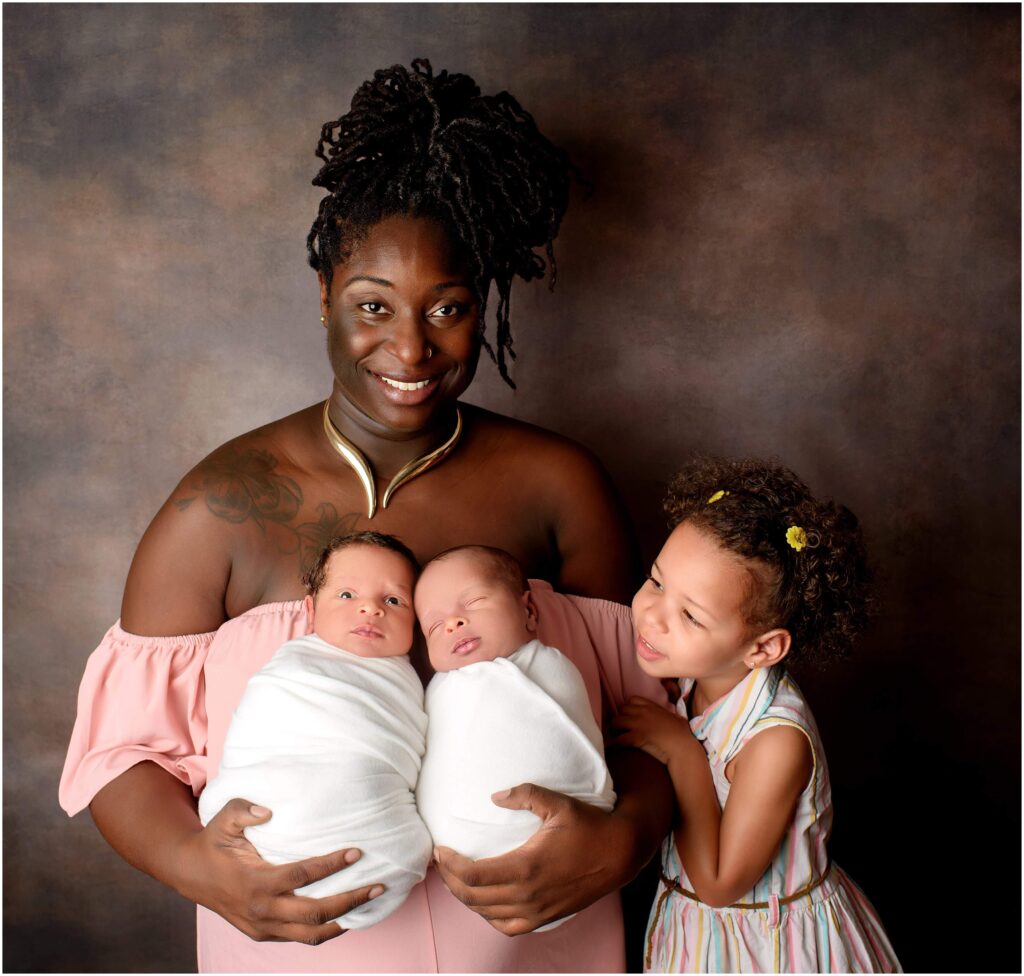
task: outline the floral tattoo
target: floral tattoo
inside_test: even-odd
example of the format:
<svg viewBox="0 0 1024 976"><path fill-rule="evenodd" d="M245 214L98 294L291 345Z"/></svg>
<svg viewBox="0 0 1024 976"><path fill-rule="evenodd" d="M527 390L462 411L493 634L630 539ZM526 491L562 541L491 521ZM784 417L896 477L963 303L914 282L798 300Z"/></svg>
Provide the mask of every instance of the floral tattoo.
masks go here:
<svg viewBox="0 0 1024 976"><path fill-rule="evenodd" d="M301 573L310 566L318 553L334 536L355 530L358 513L339 515L334 505L328 502L318 503L316 521L294 524L304 501L301 487L292 479L276 472L277 460L269 451L252 449L236 450L229 455L222 455L206 464L191 487L198 494L176 501L177 508L184 512L201 493L211 514L232 523L242 523L251 519L266 536L268 525L284 530L273 534L282 553L298 553Z"/></svg>

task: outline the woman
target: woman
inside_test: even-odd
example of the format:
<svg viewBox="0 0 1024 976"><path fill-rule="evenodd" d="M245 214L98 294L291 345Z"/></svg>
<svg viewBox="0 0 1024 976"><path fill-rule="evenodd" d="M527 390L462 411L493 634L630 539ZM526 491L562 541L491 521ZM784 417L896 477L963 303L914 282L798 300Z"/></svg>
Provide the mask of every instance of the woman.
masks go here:
<svg viewBox="0 0 1024 976"><path fill-rule="evenodd" d="M620 600L630 592L632 552L619 506L599 465L578 446L547 432L456 402L473 378L482 344L507 380L511 277L538 278L546 266L532 248L551 245L566 204L570 167L510 95L484 98L466 75L433 74L423 61L379 72L357 92L348 115L324 127L317 154L325 162L314 183L328 190L309 236L309 260L318 273L322 315L334 380L329 399L225 443L186 475L155 518L139 545L126 585L121 618L89 662L62 787L62 804L72 813L88 803L100 831L123 858L198 903L200 969L361 970L621 969L614 899L606 898L637 872L668 828L668 788L634 752L612 762L620 803L610 816L582 807L562 796L529 787L513 790L505 804L533 809L549 827L510 855L476 864L442 851L437 870L386 923L320 948L257 945L247 939L319 944L342 933L331 920L368 898L368 888L322 900L295 897L292 889L346 867L345 850L280 868L261 862L241 831L271 815L235 799L203 830L193 799L216 769L226 725L247 679L282 641L306 631L299 578L308 556L337 532L366 527L398 535L423 560L454 544L483 543L507 549L529 572L564 591ZM483 336L486 299L492 282L498 295L496 350ZM555 932L508 940L598 900L598 904Z"/></svg>

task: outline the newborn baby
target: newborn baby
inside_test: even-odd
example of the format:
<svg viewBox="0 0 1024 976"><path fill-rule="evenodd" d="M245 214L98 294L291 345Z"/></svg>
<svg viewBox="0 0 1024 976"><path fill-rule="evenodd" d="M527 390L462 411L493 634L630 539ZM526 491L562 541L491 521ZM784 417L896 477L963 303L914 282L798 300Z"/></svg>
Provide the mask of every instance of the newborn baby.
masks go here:
<svg viewBox="0 0 1024 976"><path fill-rule="evenodd" d="M604 756L602 736L591 710L584 682L577 668L561 653L536 639L537 615L519 563L502 550L469 545L440 554L426 566L415 589L415 606L435 674L426 691L426 706L429 719L426 752L416 793L417 805L436 845L449 847L472 859L499 855L522 845L542 824L530 811L506 809L491 803L491 794L528 782L555 790L610 812L616 799Z"/></svg>
<svg viewBox="0 0 1024 976"><path fill-rule="evenodd" d="M367 928L391 914L425 875L431 852L431 839L416 810L413 792L424 752L426 724L422 685L407 657L413 633L412 593L417 565L412 553L393 537L365 531L334 539L304 579L309 593L305 600L314 634L286 642L248 683L228 729L219 773L200 796L199 813L204 826L231 799L239 796L273 811L268 823L245 828L245 835L264 859L276 865L351 847L362 851L362 858L347 869L297 890L302 896L323 897L378 883L386 886L383 894L337 919L343 928Z"/></svg>

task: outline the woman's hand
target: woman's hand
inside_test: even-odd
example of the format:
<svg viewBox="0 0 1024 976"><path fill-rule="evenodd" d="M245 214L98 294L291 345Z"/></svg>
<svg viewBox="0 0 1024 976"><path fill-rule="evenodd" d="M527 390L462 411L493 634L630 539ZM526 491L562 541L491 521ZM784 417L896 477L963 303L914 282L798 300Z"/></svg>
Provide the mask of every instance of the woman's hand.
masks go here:
<svg viewBox="0 0 1024 976"><path fill-rule="evenodd" d="M453 895L503 933L510 936L527 933L550 921L577 912L631 879L640 865L632 866L636 839L628 823L589 804L529 783L491 797L496 805L511 809L527 809L543 820L540 828L524 845L502 856L473 861L447 848L435 849L436 867Z"/></svg>
<svg viewBox="0 0 1024 976"><path fill-rule="evenodd" d="M255 941L294 941L316 946L345 932L334 919L380 895L385 889L378 884L323 898L296 896L294 890L335 873L356 862L362 853L352 848L283 865L272 865L262 859L243 833L243 828L268 821L272 812L239 799L229 801L207 825L183 843L182 866L188 880L177 885L181 894L217 913Z"/></svg>
<svg viewBox="0 0 1024 976"><path fill-rule="evenodd" d="M635 747L642 750L663 764L669 765L673 757L696 745L700 752L700 758L704 759L704 753L694 737L686 719L643 697L633 696L614 718L614 727L622 731L612 741L611 745Z"/></svg>

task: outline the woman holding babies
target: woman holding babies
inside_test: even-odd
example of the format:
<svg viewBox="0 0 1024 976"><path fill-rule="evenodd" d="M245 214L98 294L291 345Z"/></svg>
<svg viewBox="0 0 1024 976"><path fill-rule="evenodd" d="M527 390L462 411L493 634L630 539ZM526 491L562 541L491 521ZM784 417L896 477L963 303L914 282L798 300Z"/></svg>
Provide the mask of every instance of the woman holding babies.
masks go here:
<svg viewBox="0 0 1024 976"><path fill-rule="evenodd" d="M545 247L553 276L552 246L566 203L571 167L511 96L481 97L473 81L416 63L379 72L356 93L349 114L324 126L317 152L324 164L314 182L328 191L308 237L310 263L317 270L333 387L327 400L229 441L185 475L144 535L130 569L120 618L89 661L60 795L69 814L89 806L102 833L123 858L197 903L200 970L377 971L622 970L623 954L617 890L644 865L669 827L671 799L667 779L653 760L634 751L610 760L618 801L609 814L541 789L514 789L501 805L532 810L547 826L518 850L479 865L447 854L395 914L371 929L345 934L333 920L369 900L374 884L319 900L293 894L294 890L346 868L360 853L342 849L286 866L261 860L242 831L273 816L235 797L202 827L194 800L217 769L230 717L248 680L282 643L310 632L300 579L314 553L338 533L369 528L400 537L422 562L456 544L485 544L507 550L530 576L552 581L558 591L623 600L631 591L633 555L618 503L599 464L577 445L539 429L457 402L472 380L482 345L508 380L510 281L540 277L548 265L533 249ZM586 645L580 661L595 715L634 693L653 694L624 662L596 660L582 617L589 601L560 601L541 588L540 637L551 646ZM490 339L483 324L490 285L497 291L496 331ZM574 912L579 916L552 932L509 940ZM607 623L628 633L607 645L630 647L628 614Z"/></svg>

